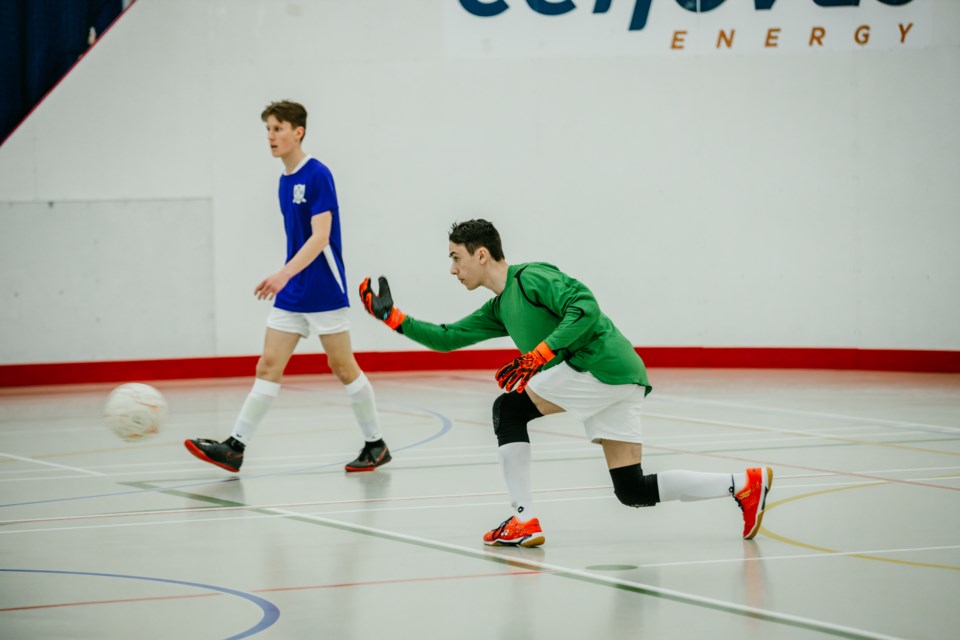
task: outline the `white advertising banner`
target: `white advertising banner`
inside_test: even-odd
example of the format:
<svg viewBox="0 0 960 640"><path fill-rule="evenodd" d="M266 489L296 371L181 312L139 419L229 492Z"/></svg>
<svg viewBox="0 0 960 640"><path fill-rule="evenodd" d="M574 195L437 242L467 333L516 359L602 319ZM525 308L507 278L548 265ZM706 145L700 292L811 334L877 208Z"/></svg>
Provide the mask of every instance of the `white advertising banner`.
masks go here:
<svg viewBox="0 0 960 640"><path fill-rule="evenodd" d="M711 54L715 55L770 54L781 52L869 51L927 47L932 44L932 0L445 0L445 42L448 55L459 57L622 56Z"/></svg>

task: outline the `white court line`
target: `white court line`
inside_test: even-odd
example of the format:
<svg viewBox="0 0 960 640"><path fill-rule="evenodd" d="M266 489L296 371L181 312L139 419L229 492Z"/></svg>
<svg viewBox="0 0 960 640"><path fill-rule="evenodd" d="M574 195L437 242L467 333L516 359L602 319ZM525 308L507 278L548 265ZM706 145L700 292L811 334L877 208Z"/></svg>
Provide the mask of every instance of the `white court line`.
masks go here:
<svg viewBox="0 0 960 640"><path fill-rule="evenodd" d="M779 443L810 439L808 434L804 434L791 437L772 439L766 436L757 438L754 433L738 433L734 434L704 438L704 434L692 434L685 436L653 436L645 439L645 443L652 446L682 444L691 447L721 444L735 440L734 445ZM488 454L495 455L495 449L492 443L484 444L425 448L415 457L403 456L403 460L420 460L443 459L443 452L470 451L478 451L477 456ZM536 442L536 448L539 453L555 454L560 453L595 453L600 456L600 448L585 441L578 446L566 441ZM335 460L354 455L352 451L280 456L257 456L257 463L267 463L272 461L289 460L317 461L318 464L331 460ZM192 458L184 460L156 462L101 464L90 465L87 469L100 469L105 470L126 468L143 469L147 467L194 466L195 462ZM12 475L21 475L34 472L29 470L0 470L0 477ZM857 437L872 436L895 436L901 433L878 432L874 433L857 434ZM469 457L470 454L446 455L446 457ZM680 442L695 437L702 438L695 442ZM264 468L283 468L284 465L269 465ZM157 442L153 444L168 444L172 446L180 443L167 443ZM93 473L85 469L83 473ZM902 432L906 435L913 432ZM34 462L45 464L38 460Z"/></svg>
<svg viewBox="0 0 960 640"><path fill-rule="evenodd" d="M432 509L466 508L496 506L502 506L502 502L484 502L477 503L450 505L425 505L410 507L390 507L363 509L328 511L316 513L303 513L271 508L263 509L276 513L266 514L249 514L237 516L221 516L209 518L193 518L189 519L131 523L119 523L96 525L84 525L69 527L46 528L12 531L0 531L0 535L7 534L52 532L97 529L161 526L179 524L202 524L225 521L276 519L292 517L303 518L319 518L332 515L342 515ZM841 551L833 552L813 552L801 554L788 554L668 562L638 564L638 568L679 567L717 564L755 562L764 562L778 560L803 560L868 555L913 553L960 549L960 545L934 546ZM573 498L560 498L539 500L538 503L558 503L607 499L607 496L588 496Z"/></svg>
<svg viewBox="0 0 960 640"><path fill-rule="evenodd" d="M895 484L897 480L880 480L845 482L808 483L804 484L787 485L781 484L784 479L793 478L836 477L843 474L812 474L808 475L787 476L778 475L779 482L777 488L777 492L790 489L801 490L812 488L837 487L844 487L891 484ZM10 480L0 480L0 482L50 481L85 478L89 476L57 476L55 477L38 477L26 479ZM954 476L931 476L916 478L909 478L899 479L909 482L924 482L934 480L946 482L960 479L960 475ZM612 485L608 486L582 487L583 489L608 490L612 489ZM191 475L178 480L174 477L173 481L186 481L196 479ZM176 471L162 472L153 475L170 475L182 472ZM0 521L0 525L5 524L4 520ZM490 462L495 465L495 460ZM113 474L118 476L124 474Z"/></svg>
<svg viewBox="0 0 960 640"><path fill-rule="evenodd" d="M363 533L394 541L411 543L430 548L452 551L458 554L489 561L493 560L515 566L519 565L553 573L582 578L589 582L629 588L668 598L681 603L709 607L765 620L836 632L876 640L898 640L893 637L864 630L716 599L639 582L514 556L508 557L463 546L332 519L317 515L300 513L283 509L267 509L274 514L250 514L236 518L221 518L197 519L151 523L125 523L121 524L34 530L30 532L155 525L200 523L221 520L284 518L293 518L312 521L350 532ZM750 558L738 558L704 561L695 561L642 565L646 567L677 566L707 564L722 562L755 562L785 559L806 559L822 557L844 557L852 554L914 552L960 548L956 546L944 546L876 551L844 552Z"/></svg>
<svg viewBox="0 0 960 640"><path fill-rule="evenodd" d="M906 427L920 427L936 429L943 429L955 433L960 433L960 427L915 422L897 421L880 418L864 417L852 415L791 409L714 400L690 398L680 396L657 394L655 399L679 403L738 408L808 417L853 420Z"/></svg>
<svg viewBox="0 0 960 640"><path fill-rule="evenodd" d="M194 460L102 465L94 465L89 469L114 469L131 468L131 471L116 471L96 474L99 476L114 478L143 475L143 467L176 467L174 468L154 468L149 470L149 475L156 477L188 473L185 479L195 477L194 469L185 467L196 467ZM778 474L779 480L835 477L849 473L867 474L948 471L960 469L960 466L932 466L892 469L848 470L843 472L823 473ZM23 474L38 473L37 469L0 471L0 484L5 483L43 481L55 481L88 477L91 472L85 471L85 475L27 476ZM471 454L424 456L396 458L397 462L442 460L454 457L459 458L476 458L478 462L493 464L497 462L492 452L486 453L478 453ZM543 453L552 454L567 453L580 454L597 453L590 458L602 459L599 449L591 444L589 448L557 449L543 452L544 447L537 447ZM263 458L262 461L283 459L316 460L318 465L328 458L344 457L346 453L306 456L282 456ZM255 471L260 472L293 467L298 469L304 463L278 464L267 465L258 460ZM489 449L488 445L478 446L448 447L441 449L445 451L479 449ZM531 461L536 462L552 462L555 460L544 460L543 456L537 455ZM842 486L844 483L802 485L805 486ZM402 464L394 468L406 469ZM423 467L409 467L415 470ZM553 443L558 446L563 443Z"/></svg>
<svg viewBox="0 0 960 640"><path fill-rule="evenodd" d="M229 515L205 518L201 517L178 520L172 520L84 525L64 527L54 527L5 531L0 530L0 535L9 535L25 533L57 532L102 529L161 526L176 524L201 524L226 521L291 518L279 509L268 507L232 507L225 510L257 510L274 512L269 514L251 514ZM474 502L467 504L424 505L405 507L391 507L327 511L311 513L303 513L302 517L313 516L322 516L338 514L353 514L461 508L504 506L502 501L496 502ZM590 497L547 499L538 501L538 503L566 502L608 499L608 496L592 496ZM201 513L224 510L216 508L196 510ZM177 510L185 513L191 510ZM67 516L62 519L73 519Z"/></svg>
<svg viewBox="0 0 960 640"><path fill-rule="evenodd" d="M861 550L837 552L820 552L804 554L768 556L745 558L735 558L661 563L641 564L637 568L652 568L676 566L688 566L727 563L760 562L765 562L769 560L784 560L841 557L861 555L895 554L960 549L960 545L946 545L940 546L870 550Z"/></svg>
<svg viewBox="0 0 960 640"><path fill-rule="evenodd" d="M285 509L256 507L249 508L273 512L265 514L228 515L206 518L193 518L189 519L73 526L69 527L42 528L12 531L0 531L0 535L7 534L37 533L118 528L203 524L226 521L279 519L292 517L301 518L320 518L333 515L341 515L433 509L467 508L501 506L503 502L480 502L467 504L443 505L425 505L405 507L377 507L369 509L340 510L309 513L290 511ZM729 563L762 562L778 560L800 560L867 555L912 553L960 549L960 545L935 546L825 552L814 552L799 554L786 554L668 562L638 564L638 568L678 567ZM583 497L542 499L538 503L560 503L608 499L608 496L587 496Z"/></svg>
<svg viewBox="0 0 960 640"><path fill-rule="evenodd" d="M340 454L324 454L320 456L284 456L257 458L255 465L249 465L251 471L261 472L274 469L299 468L313 464L319 465L328 464L325 460L345 459L356 453L342 453ZM496 450L492 447L485 447L488 451L475 453L447 454L393 458L398 462L426 462L456 459L475 459L480 462L497 463ZM156 463L147 463L143 465L182 467L173 469L151 469L147 471L150 475L156 476L190 472L192 469L182 468L189 466L196 469L196 461L187 460L183 461ZM0 471L0 483L63 479L66 476L24 477L2 477L36 472L27 470ZM134 467L131 471L109 472L96 474L101 476L118 477L134 475L141 476L145 475L143 469L137 469L137 464L124 464L122 465L100 465L93 468L106 469L122 467ZM557 449L541 453L552 454L596 454L590 458L602 459L602 452L598 447L591 448ZM271 460L301 460L285 464L263 464ZM412 466L408 469L418 469L423 467ZM536 462L538 458L534 457L532 461ZM311 470L303 469L305 473Z"/></svg>
<svg viewBox="0 0 960 640"><path fill-rule="evenodd" d="M97 476L104 476L105 474L98 472L65 465L38 460L31 458L0 452L0 456L13 459L56 468Z"/></svg>
<svg viewBox="0 0 960 640"><path fill-rule="evenodd" d="M497 561L514 566L518 565L581 578L591 582L629 588L671 599L680 603L711 607L757 618L822 630L827 629L835 632L879 640L895 640L894 637L855 628L749 606L664 588L649 584L594 573L514 556L506 557L468 547L428 539L317 516L304 515L284 510L275 510L297 518L315 521L321 524L349 531L357 532L397 541L411 543L430 548L438 548L489 561L495 557Z"/></svg>
<svg viewBox="0 0 960 640"><path fill-rule="evenodd" d="M496 448L492 442L486 444L423 448L415 458L402 456L403 460L419 460L442 459L449 456L446 452L477 452L471 455L495 455ZM652 437L645 439L645 443L651 445L662 445L685 444L689 446L705 446L733 438L737 438L737 444L780 442L766 437L755 438L755 434L731 434L730 438L722 437L715 441L709 439L692 442L677 442L681 437ZM578 453L602 455L600 448L585 441L581 444L575 444L565 440L545 442L536 442L536 454ZM181 466L192 467L197 463L193 458L153 462L119 463L89 465L87 469L106 470L129 468L140 470L150 467L156 468ZM274 461L287 460L316 461L318 464L354 455L354 450L349 451L280 456L259 456L255 459L258 464ZM0 476L20 475L36 472L31 470L8 470L0 469ZM460 453L457 457L469 457L470 453ZM166 443L158 442L154 444L178 445L180 443ZM695 434L690 437L704 436L702 434ZM126 453L118 450L110 453ZM785 440L794 440L799 438L786 438Z"/></svg>
<svg viewBox="0 0 960 640"><path fill-rule="evenodd" d="M884 473L901 473L923 471L931 471L954 470L960 469L960 466L934 466L932 467L889 469L857 470L850 471L853 473L871 474ZM808 478L829 477L843 474L837 473L813 473L809 474L778 474L777 479L797 479Z"/></svg>
<svg viewBox="0 0 960 640"><path fill-rule="evenodd" d="M352 504L371 504L369 508L322 513L365 513L383 511L413 511L440 508L452 508L499 505L503 502L489 503L470 503L435 505L417 505L398 507L376 507L381 503L438 500L461 500L466 498L506 496L506 491L446 494L384 498L356 499L218 507L201 507L119 512L0 520L0 526L46 522L54 522L197 513L234 512L261 510L276 510L282 507L295 507L330 506ZM534 494L588 491L603 491L605 495L584 497L538 498L537 503L567 502L599 499L614 500L610 485L589 486L537 489L533 490ZM811 488L834 487L879 486L893 483L887 481L856 481L848 482L786 485L778 484L777 491L804 491ZM938 477L933 479L942 480L959 480L960 476ZM0 534L24 533L24 529L13 531L0 531ZM109 527L115 525L98 525L78 528L94 528ZM62 529L47 528L30 531L58 531ZM932 479L925 477L909 479L914 482ZM202 519L183 521L185 522L202 521ZM131 526L128 524L118 524L115 526ZM166 522L157 522L148 524L162 524Z"/></svg>
<svg viewBox="0 0 960 640"><path fill-rule="evenodd" d="M450 458L462 458L495 456L495 449L489 444L425 449L415 457L403 456L402 461L426 461ZM130 468L141 471L146 467L196 466L194 460L94 465L81 470L67 466L30 459L35 463L75 470L90 475L123 476L129 473L100 473L91 470ZM315 461L319 464L352 455L352 452L332 452L334 453L257 457L261 469L280 469L303 464L284 464L261 465L270 461L287 460ZM537 443L537 452L551 455L562 454L586 454L595 453L599 459L601 450L593 444L563 448L567 441ZM784 438L755 437L751 434L735 434L735 445L783 443L809 440L812 436L805 434ZM683 444L687 447L702 447L729 442L729 438L721 436L716 439L707 439L694 442L678 442L679 438L671 437L664 438L651 437L644 441L650 446ZM31 470L0 470L0 482L54 479L58 477L9 478L3 476L20 476L36 472ZM870 436L893 437L900 433L879 432L875 433L858 434L858 437ZM445 454L441 452L478 450L478 453ZM176 473L181 470L161 470L150 471L155 474ZM897 444L878 440L869 442L875 444ZM825 435L822 439L831 439ZM15 458L9 454L0 454Z"/></svg>
<svg viewBox="0 0 960 640"><path fill-rule="evenodd" d="M389 502L403 502L424 500L457 499L480 497L507 496L506 491L491 491L454 494L436 494L400 497L351 499L251 505L243 505L224 507L202 507L120 512L80 515L74 515L8 520L0 520L0 525L6 525L31 522L46 522L68 520L81 520L85 519L192 513L203 513L296 507L351 504L371 504ZM533 490L534 493L557 493L577 491L609 490L610 486L559 487ZM164 492L165 488L159 487L156 492Z"/></svg>
<svg viewBox="0 0 960 640"><path fill-rule="evenodd" d="M858 425L843 427L827 427L821 428L816 432L828 436L836 436L857 437L877 435L911 435L915 436L919 433L913 430L892 432L888 429L881 431L864 431L868 429L876 429L877 425ZM658 439L673 439L677 441L708 437L720 440L728 439L738 441L753 437L755 434L728 432L713 436L705 436L704 432L698 433L676 434L648 436L645 433L645 441L652 441ZM645 431L652 429L660 430L671 429L671 427L645 425ZM656 414L643 413L643 417L655 417ZM689 417L693 420L702 420L702 418Z"/></svg>
<svg viewBox="0 0 960 640"><path fill-rule="evenodd" d="M862 440L862 435L843 436L791 428L784 429L740 422L717 420L701 418L693 418L681 415L648 413L644 412L643 418L653 418L685 422L689 424L699 424L714 426L739 428L784 435L798 435L816 439L854 441L864 445L875 445L880 446L897 444L876 440ZM942 452L946 455L956 455L956 452Z"/></svg>
<svg viewBox="0 0 960 640"><path fill-rule="evenodd" d="M807 417L852 420L871 423L905 427L921 427L939 430L943 428L943 433L955 433L960 434L960 427L915 422L897 421L880 418L866 417L852 415L807 411L757 405L719 401L706 399L698 399L655 393L645 402L654 403L662 399L668 402L708 405L748 409L756 411L780 413ZM464 395L487 396L487 392L476 391L468 389L453 389L449 387L437 387L425 385L411 385L423 389L432 390L448 395L452 393L459 393ZM401 380L398 385L410 387L410 385L403 385ZM643 416L651 415L643 411Z"/></svg>
<svg viewBox="0 0 960 640"><path fill-rule="evenodd" d="M150 476L168 476L187 472L191 478L194 474L192 467L196 467L195 461L186 460L135 464L93 465L91 469L115 469L130 468L130 471L109 471L94 474L112 478L143 476L144 467L156 467L149 470ZM350 454L336 454L307 455L299 456L277 456L257 459L255 472L262 472L287 468L299 468L312 461L322 465L325 460L341 458ZM496 463L495 451L491 450L483 452L456 454L418 455L420 456L395 458L400 465L393 468L407 468L402 465L409 462L427 462L451 459L474 459L480 463ZM74 479L87 476L26 476L26 474L38 472L33 470L0 471L0 484L7 483ZM602 459L601 451L592 444L589 448L553 449L544 452L542 447L538 447L540 454L534 456L532 462L553 462L558 460L546 459L544 455L573 454L591 454L590 459ZM932 470L954 470L959 466L860 471L855 473L887 473ZM780 478L805 478L828 477L842 474L815 473L811 474L779 475ZM271 460L300 460L305 462L285 464L262 464ZM464 447L468 449L480 448L491 449L487 445L482 447ZM704 443L687 443L690 447ZM450 451L456 448L448 447L444 451ZM414 466L410 469L419 469L423 467ZM155 468L164 466L173 468ZM84 473L93 474L93 470ZM651 441L649 446L656 446ZM572 458L564 460L576 460Z"/></svg>
<svg viewBox="0 0 960 640"><path fill-rule="evenodd" d="M943 439L912 439L907 443L901 443L894 439L907 435L916 436L918 432L874 432L851 434L834 434L814 432L787 431L776 438L770 436L758 437L754 434L721 434L692 442L682 442L680 438L667 437L663 438L645 437L644 444L653 445L678 445L687 447L724 445L728 448L739 448L744 445L759 444L785 444L815 440L841 441L845 444L871 444L912 446L916 447L928 443L941 443ZM745 426L719 422L713 425ZM664 414L649 414L649 417L664 417ZM767 429L763 427L752 427L751 431ZM684 421L692 422L699 419L684 418ZM862 440L868 437L876 437L872 440ZM816 446L827 446L821 443Z"/></svg>

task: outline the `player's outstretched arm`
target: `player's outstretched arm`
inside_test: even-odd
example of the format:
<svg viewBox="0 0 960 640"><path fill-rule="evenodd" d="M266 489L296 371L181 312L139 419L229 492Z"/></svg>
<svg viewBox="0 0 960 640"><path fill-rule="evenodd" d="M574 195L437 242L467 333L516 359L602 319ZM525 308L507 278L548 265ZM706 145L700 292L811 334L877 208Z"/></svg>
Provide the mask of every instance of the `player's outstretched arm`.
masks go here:
<svg viewBox="0 0 960 640"><path fill-rule="evenodd" d="M508 335L506 329L493 309L495 299L490 299L479 309L454 323L438 324L416 319L405 314L395 307L386 278L379 277L379 295L374 293L370 283L370 278L366 278L360 286L360 296L365 309L374 317L384 322L399 333L432 350L443 352L449 352L484 340Z"/></svg>
<svg viewBox="0 0 960 640"><path fill-rule="evenodd" d="M382 321L393 330L397 330L407 316L394 305L388 282L384 276L380 276L378 280L379 284L379 295L373 293L369 277L365 278L360 286L360 295L364 308L374 317Z"/></svg>

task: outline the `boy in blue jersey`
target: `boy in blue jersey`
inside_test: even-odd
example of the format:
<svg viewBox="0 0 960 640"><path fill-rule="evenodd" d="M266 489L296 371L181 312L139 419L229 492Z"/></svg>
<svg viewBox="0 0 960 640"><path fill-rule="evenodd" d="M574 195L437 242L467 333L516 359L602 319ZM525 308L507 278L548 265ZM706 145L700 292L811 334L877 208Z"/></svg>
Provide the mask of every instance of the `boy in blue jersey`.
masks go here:
<svg viewBox="0 0 960 640"><path fill-rule="evenodd" d="M232 472L239 472L246 447L279 391L283 372L300 339L318 334L333 374L344 384L365 442L357 458L345 466L346 471L371 471L392 459L382 438L372 386L357 364L352 351L347 313L349 305L341 242L339 209L333 177L326 166L303 152L301 145L305 135L307 112L302 105L287 100L269 104L260 116L265 123L272 155L282 160L285 170L280 179L279 198L287 239L286 263L281 269L263 280L254 291L259 300L274 300L274 306L268 318L263 353L256 367L256 379L229 437L223 442L202 438L185 440L185 446L196 457Z"/></svg>

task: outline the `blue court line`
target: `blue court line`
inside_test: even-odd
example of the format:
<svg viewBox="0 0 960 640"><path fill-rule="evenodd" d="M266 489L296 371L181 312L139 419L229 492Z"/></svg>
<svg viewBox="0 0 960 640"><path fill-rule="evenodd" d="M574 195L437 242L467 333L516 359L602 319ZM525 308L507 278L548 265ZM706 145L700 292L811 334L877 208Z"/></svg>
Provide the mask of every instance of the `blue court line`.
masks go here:
<svg viewBox="0 0 960 640"><path fill-rule="evenodd" d="M251 480L279 476L291 475L304 472L320 470L345 465L349 460L314 466L301 467L290 470L234 477L221 480L197 482L144 489L139 489L79 496L0 504L0 508L64 502L157 492L222 484L236 482L240 480ZM392 450L394 452L399 452L423 445L441 437L451 430L453 423L451 418L431 410L411 405L393 404L387 406L401 407L429 414L437 418L441 422L441 427L437 432L426 438Z"/></svg>
<svg viewBox="0 0 960 640"><path fill-rule="evenodd" d="M263 613L261 620L254 626L238 634L229 636L226 640L236 640L249 637L270 627L279 619L280 611L274 604L267 600L253 594L223 587L173 579L118 574L57 570L15 569L0 568L0 572L32 573L88 576L140 580L182 585L225 594L235 596L256 604Z"/></svg>

